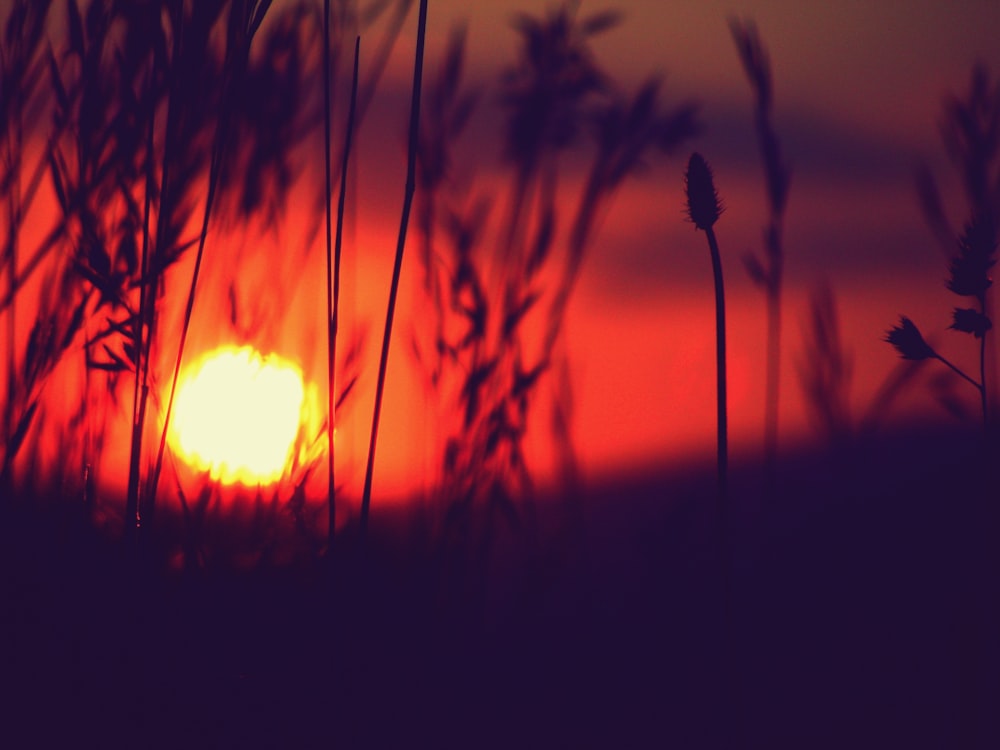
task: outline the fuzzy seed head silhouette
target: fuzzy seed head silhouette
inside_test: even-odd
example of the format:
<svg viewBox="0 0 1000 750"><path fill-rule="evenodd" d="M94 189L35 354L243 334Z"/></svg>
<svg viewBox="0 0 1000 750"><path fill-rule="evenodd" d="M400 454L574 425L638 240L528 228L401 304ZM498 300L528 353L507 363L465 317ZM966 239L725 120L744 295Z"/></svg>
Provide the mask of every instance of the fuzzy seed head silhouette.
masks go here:
<svg viewBox="0 0 1000 750"><path fill-rule="evenodd" d="M951 260L950 275L947 285L952 292L961 296L982 297L992 284L991 271L996 262L994 257L997 247L997 231L991 218L987 215L980 215L973 218L965 227L959 241L958 254Z"/></svg>
<svg viewBox="0 0 1000 750"><path fill-rule="evenodd" d="M908 317L902 316L900 325L893 327L887 334L885 340L897 350L903 359L912 360L921 360L936 357L936 352L926 343L915 324Z"/></svg>
<svg viewBox="0 0 1000 750"><path fill-rule="evenodd" d="M695 152L690 156L685 177L687 200L687 211L689 218L698 229L707 230L713 226L718 219L723 209L714 185L712 173L707 163L699 153Z"/></svg>
<svg viewBox="0 0 1000 750"><path fill-rule="evenodd" d="M986 332L992 329L992 323L986 315L975 309L961 308L956 308L953 312L953 322L950 328L959 331L974 334L975 338L980 338L986 334Z"/></svg>

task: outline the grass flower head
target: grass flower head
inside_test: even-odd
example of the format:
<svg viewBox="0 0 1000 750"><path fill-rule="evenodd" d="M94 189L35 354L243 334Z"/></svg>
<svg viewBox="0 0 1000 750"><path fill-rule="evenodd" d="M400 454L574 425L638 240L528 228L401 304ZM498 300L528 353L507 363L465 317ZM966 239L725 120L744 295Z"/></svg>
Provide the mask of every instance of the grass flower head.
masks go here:
<svg viewBox="0 0 1000 750"><path fill-rule="evenodd" d="M715 188L712 173L707 163L699 153L695 152L690 156L685 177L687 201L687 211L689 218L698 229L706 230L712 227L718 219L723 209L717 192Z"/></svg>
<svg viewBox="0 0 1000 750"><path fill-rule="evenodd" d="M887 334L885 340L897 350L903 359L912 360L920 360L937 357L936 352L925 341L915 324L908 317L902 316L900 325L893 327Z"/></svg>

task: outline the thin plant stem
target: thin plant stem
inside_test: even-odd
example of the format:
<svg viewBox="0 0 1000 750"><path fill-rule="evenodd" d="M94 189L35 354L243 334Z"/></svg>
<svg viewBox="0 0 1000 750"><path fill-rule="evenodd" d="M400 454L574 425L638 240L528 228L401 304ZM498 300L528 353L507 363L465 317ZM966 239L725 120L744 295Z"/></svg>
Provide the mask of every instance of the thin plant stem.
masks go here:
<svg viewBox="0 0 1000 750"><path fill-rule="evenodd" d="M147 335L138 354L137 366L141 367L141 387L137 422L138 438L133 434L134 457L130 455L130 471L134 470L136 482L140 481L141 447L149 396L149 382L153 341L157 323L156 295L163 271L162 263L152 263L152 275L147 253L142 288L146 291L139 313ZM163 255L173 207L172 165L180 119L176 100L179 85L176 78L169 82L167 95L164 131L164 142L159 182L156 235L155 243L151 248L154 256ZM174 30L171 59L176 63L181 57L184 41L183 8L177 8L171 19ZM126 538L137 535L140 520L139 493L137 489L134 499L137 505L131 506L132 496L128 496L125 529ZM157 467L147 481L146 494L152 503L159 477ZM150 149L147 177L151 177L154 171L155 155ZM155 103L152 115L155 124ZM151 194L147 184L147 197Z"/></svg>
<svg viewBox="0 0 1000 750"><path fill-rule="evenodd" d="M143 333L147 306L153 297L147 289L149 263L151 207L154 178L154 139L156 100L153 90L156 67L155 54L152 59L149 80L150 111L147 138L146 176L143 215L143 234L140 261L140 278L144 280L139 286L139 306L133 331L135 358L135 378L133 398L133 415L126 510L126 526L129 518L136 519L139 506L139 497L142 445L146 407L148 400L148 367L144 364L148 359L148 350L144 348Z"/></svg>
<svg viewBox="0 0 1000 750"><path fill-rule="evenodd" d="M989 423L989 416L987 399L986 376L986 340L987 332L984 330L980 340L980 390L984 427L988 429ZM986 309L985 295L981 300L981 305L985 316Z"/></svg>
<svg viewBox="0 0 1000 750"><path fill-rule="evenodd" d="M728 436L727 413L726 360L725 313L723 273L718 243L712 227L705 227L711 254L715 292L716 320L717 397L717 458L719 497L724 513L726 509L728 486Z"/></svg>
<svg viewBox="0 0 1000 750"><path fill-rule="evenodd" d="M351 96L346 127L344 150L341 162L340 187L337 211L337 220L332 273L332 290L330 286L330 274L328 273L328 373L329 377L327 434L329 459L328 466L329 517L328 540L331 545L335 534L335 501L334 434L336 423L336 401L335 382L336 343L339 325L340 282L343 232L349 161L352 144L357 102L359 70L360 36L355 39L354 61ZM329 149L327 155L329 196ZM328 244L328 271L330 265ZM327 141L329 145L329 128Z"/></svg>
<svg viewBox="0 0 1000 750"><path fill-rule="evenodd" d="M773 487L776 478L779 423L781 340L783 255L780 240L775 238L770 252L771 266L769 270L771 277L767 292L767 355L765 397L766 401L765 432L765 473L767 482ZM778 230L777 223L772 223L770 234L776 237Z"/></svg>
<svg viewBox="0 0 1000 750"><path fill-rule="evenodd" d="M730 516L728 496L728 433L724 285L721 256L713 227L708 225L705 229L711 255L715 290L716 318L717 397L718 475L718 531L719 535L724 637L722 658L725 672L722 699L730 725L727 730L735 734L739 730L736 724L738 696L736 692L733 573L734 564L730 525Z"/></svg>
<svg viewBox="0 0 1000 750"><path fill-rule="evenodd" d="M335 382L335 360L336 330L333 318L332 219L331 154L331 129L332 125L331 100L330 0L324 0L323 58L324 74L324 145L326 244L326 316L328 359L328 412L327 421L328 467L328 544L332 544L335 526L335 508L334 443L333 439L335 412L334 396Z"/></svg>
<svg viewBox="0 0 1000 750"><path fill-rule="evenodd" d="M360 525L362 538L366 537L370 505L377 435L383 396L394 312L399 284L409 218L415 187L416 157L417 156L423 59L426 30L427 0L421 0L420 4L409 130L408 163L404 200L393 270L378 372L372 424L361 509Z"/></svg>
<svg viewBox="0 0 1000 750"><path fill-rule="evenodd" d="M961 377L974 386L980 391L984 390L982 384L971 377L958 367L941 355L935 353L934 357L944 364Z"/></svg>
<svg viewBox="0 0 1000 750"><path fill-rule="evenodd" d="M151 514L155 506L156 492L163 461L174 401L187 338L190 328L199 277L204 254L213 207L224 159L229 126L229 107L232 103L223 100L221 118L213 145L209 170L209 181L195 261L188 293L171 383L157 455L147 499L148 510ZM232 96L231 79L223 82L223 97L227 98ZM249 54L249 49L242 49L238 54Z"/></svg>
<svg viewBox="0 0 1000 750"><path fill-rule="evenodd" d="M21 126L20 97L16 91L12 108L15 121L12 136L8 135L8 152L9 162L13 171L13 185L8 198L9 226L8 277L11 303L8 312L7 348L8 368L7 394L4 427L5 444L11 447L14 428L14 407L17 389L16 346L17 316L16 294L20 216L22 208L19 204L21 185ZM5 469L12 466L12 456L5 455ZM4 478L8 480L12 478L12 474Z"/></svg>

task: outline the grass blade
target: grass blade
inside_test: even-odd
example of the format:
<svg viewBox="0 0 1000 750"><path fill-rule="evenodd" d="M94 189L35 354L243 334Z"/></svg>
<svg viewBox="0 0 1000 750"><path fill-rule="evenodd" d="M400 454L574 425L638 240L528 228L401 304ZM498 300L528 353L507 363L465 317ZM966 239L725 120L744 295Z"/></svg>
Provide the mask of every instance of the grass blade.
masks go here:
<svg viewBox="0 0 1000 750"><path fill-rule="evenodd" d="M361 534L363 539L366 535L369 515L377 434L382 402L395 305L397 296L410 213L415 186L416 159L417 155L424 46L426 31L427 0L420 0L419 16L409 130L408 163L403 209L396 251L379 366L367 463L361 509Z"/></svg>

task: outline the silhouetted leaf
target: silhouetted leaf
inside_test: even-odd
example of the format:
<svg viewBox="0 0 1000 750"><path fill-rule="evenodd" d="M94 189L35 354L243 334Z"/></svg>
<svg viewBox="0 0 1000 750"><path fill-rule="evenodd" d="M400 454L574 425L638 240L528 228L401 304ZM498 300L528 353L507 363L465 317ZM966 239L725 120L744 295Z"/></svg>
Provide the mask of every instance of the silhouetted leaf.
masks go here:
<svg viewBox="0 0 1000 750"><path fill-rule="evenodd" d="M520 323L524 317L537 302L539 298L539 294L535 292L531 292L518 301L513 307L509 307L503 322L503 336L505 339L509 338Z"/></svg>
<svg viewBox="0 0 1000 750"><path fill-rule="evenodd" d="M769 284L769 274L755 254L751 253L746 253L742 259L746 270L752 281L757 285L763 288L767 288Z"/></svg>
<svg viewBox="0 0 1000 750"><path fill-rule="evenodd" d="M129 370L129 367L125 360L108 346L109 345L103 342L102 348L111 360L111 363L107 363L105 367L99 367L99 369L106 369L112 371L122 371ZM96 363L92 363L93 366L97 366Z"/></svg>
<svg viewBox="0 0 1000 750"><path fill-rule="evenodd" d="M87 305L87 299L85 298L79 302L74 311L63 337L60 346L61 351L69 347L82 325Z"/></svg>
<svg viewBox="0 0 1000 750"><path fill-rule="evenodd" d="M460 451L460 444L458 440L452 437L447 439L444 452L443 464L445 475L448 476L453 474L457 465L458 458Z"/></svg>
<svg viewBox="0 0 1000 750"><path fill-rule="evenodd" d="M620 24L624 17L621 12L614 10L608 10L596 13L584 19L580 23L580 29L586 35L595 35L611 29Z"/></svg>
<svg viewBox="0 0 1000 750"><path fill-rule="evenodd" d="M124 264L124 269L127 276L132 276L138 271L139 261L138 255L139 251L135 236L131 231L125 231L120 239L116 256L119 262Z"/></svg>
<svg viewBox="0 0 1000 750"><path fill-rule="evenodd" d="M50 50L48 56L48 60L51 86L55 94L60 118L67 116L70 108L70 103L68 94L63 83L60 71L54 53Z"/></svg>
<svg viewBox="0 0 1000 750"><path fill-rule="evenodd" d="M556 215L554 206L549 203L540 218L535 236L526 266L525 274L530 278L543 266L551 250L556 231Z"/></svg>
<svg viewBox="0 0 1000 750"><path fill-rule="evenodd" d="M7 20L4 36L6 48L13 48L18 38L22 33L29 6L27 2L15 3Z"/></svg>
<svg viewBox="0 0 1000 750"><path fill-rule="evenodd" d="M939 242L950 250L954 242L954 232L945 214L941 197L936 180L927 165L922 164L915 173L914 180L919 202L924 219Z"/></svg>
<svg viewBox="0 0 1000 750"><path fill-rule="evenodd" d="M657 145L666 153L671 154L681 145L690 139L700 134L703 130L703 126L698 119L698 105L692 102L688 102L676 108L669 116L665 117L660 127L660 134Z"/></svg>
<svg viewBox="0 0 1000 750"><path fill-rule="evenodd" d="M485 457L490 458L494 455L502 440L509 434L508 428L508 422L504 405L500 404L491 412L487 421L488 429L485 444Z"/></svg>
<svg viewBox="0 0 1000 750"><path fill-rule="evenodd" d="M469 373L463 386L462 395L466 404L465 417L465 427L469 427L478 415L480 403L480 391L497 366L497 360L494 358L478 366Z"/></svg>
<svg viewBox="0 0 1000 750"><path fill-rule="evenodd" d="M31 402L26 411L22 414L12 435L5 456L5 461L9 464L12 458L17 454L23 443L35 415L39 403L37 399Z"/></svg>
<svg viewBox="0 0 1000 750"><path fill-rule="evenodd" d="M110 19L109 11L103 2L91 1L87 9L85 21L87 38L94 44L101 46L105 37Z"/></svg>
<svg viewBox="0 0 1000 750"><path fill-rule="evenodd" d="M103 280L109 279L111 268L111 259L103 243L98 238L94 237L87 243L88 261L91 269Z"/></svg>
<svg viewBox="0 0 1000 750"><path fill-rule="evenodd" d="M70 214L70 208L62 171L60 167L57 151L55 149L49 152L49 164L52 181L61 210L66 217Z"/></svg>
<svg viewBox="0 0 1000 750"><path fill-rule="evenodd" d="M124 352L134 371L138 366L138 354L137 349L133 341L125 339L122 344Z"/></svg>
<svg viewBox="0 0 1000 750"><path fill-rule="evenodd" d="M755 24L751 21L742 22L732 18L729 23L731 32L745 72L755 92L761 109L766 110L770 108L772 96L771 72L770 63Z"/></svg>
<svg viewBox="0 0 1000 750"><path fill-rule="evenodd" d="M347 384L343 386L335 402L335 409L340 409L343 405L357 383L359 378L356 375L351 377Z"/></svg>
<svg viewBox="0 0 1000 750"><path fill-rule="evenodd" d="M39 355L47 348L43 339L45 335L47 328L43 323L42 318L36 318L28 338L23 366L24 377L27 382L32 380L37 368Z"/></svg>
<svg viewBox="0 0 1000 750"><path fill-rule="evenodd" d="M70 44L70 50L74 53L82 60L85 53L85 43L82 18L76 0L67 0L67 14L69 30ZM101 4L93 1L90 5L95 6Z"/></svg>
<svg viewBox="0 0 1000 750"><path fill-rule="evenodd" d="M272 4L273 0L258 0L251 17L248 30L250 38L254 36L258 30L264 18Z"/></svg>
<svg viewBox="0 0 1000 750"><path fill-rule="evenodd" d="M515 373L512 394L513 398L518 398L524 395L533 387L540 377L548 368L548 362L542 362L526 372L522 371L519 366Z"/></svg>

